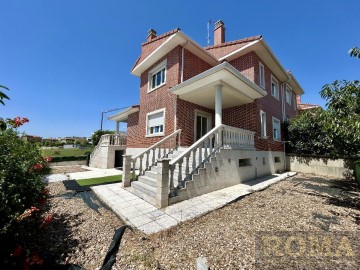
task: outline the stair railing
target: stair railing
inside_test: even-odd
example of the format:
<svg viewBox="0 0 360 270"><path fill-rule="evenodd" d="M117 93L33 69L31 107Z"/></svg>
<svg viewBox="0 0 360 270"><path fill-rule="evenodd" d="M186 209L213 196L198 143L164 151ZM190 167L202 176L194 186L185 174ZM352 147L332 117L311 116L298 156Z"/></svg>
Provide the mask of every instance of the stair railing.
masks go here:
<svg viewBox="0 0 360 270"><path fill-rule="evenodd" d="M181 129L180 129L169 135L153 145L131 159L132 167L133 179L137 178L135 172L136 167L136 163L139 158L139 175L144 175L146 170L150 170L152 166L156 165L158 159L162 159L166 157L180 146L180 141Z"/></svg>
<svg viewBox="0 0 360 270"><path fill-rule="evenodd" d="M189 179L192 174L193 174L222 147L229 149L254 149L254 136L255 132L234 127L223 125L214 128L197 141L185 151L169 162L169 168L170 172L169 179L170 194L174 194L175 188L174 182L177 180L177 186L184 186L184 182ZM174 179L174 175L176 168L178 174L176 179ZM185 168L183 171L183 164L184 163ZM190 160L192 164L190 168Z"/></svg>

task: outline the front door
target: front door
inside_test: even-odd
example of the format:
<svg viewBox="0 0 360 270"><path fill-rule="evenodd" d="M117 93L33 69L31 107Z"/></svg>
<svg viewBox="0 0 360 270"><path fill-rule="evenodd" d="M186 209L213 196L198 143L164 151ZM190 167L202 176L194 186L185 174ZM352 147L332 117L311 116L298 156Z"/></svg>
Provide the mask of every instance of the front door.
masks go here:
<svg viewBox="0 0 360 270"><path fill-rule="evenodd" d="M210 131L211 127L211 115L204 114L200 113L196 113L196 117L195 130L196 134L195 135L195 141L199 140L202 137L208 132Z"/></svg>
<svg viewBox="0 0 360 270"><path fill-rule="evenodd" d="M114 168L123 167L123 155L124 151L122 150L115 150L115 158L114 167L116 167Z"/></svg>

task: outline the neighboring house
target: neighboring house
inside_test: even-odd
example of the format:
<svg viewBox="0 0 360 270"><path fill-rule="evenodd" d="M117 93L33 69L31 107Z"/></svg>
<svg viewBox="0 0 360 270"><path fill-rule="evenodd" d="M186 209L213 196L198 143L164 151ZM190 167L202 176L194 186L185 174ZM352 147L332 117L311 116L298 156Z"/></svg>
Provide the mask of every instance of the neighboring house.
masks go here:
<svg viewBox="0 0 360 270"><path fill-rule="evenodd" d="M78 137L72 136L74 137L66 137L60 138L60 142L67 144L84 143L85 143L89 140L85 137Z"/></svg>
<svg viewBox="0 0 360 270"><path fill-rule="evenodd" d="M124 186L130 185L127 164L131 161L131 166L139 171L138 181L133 181L129 189L145 199L157 205L162 206L215 190L284 170L284 146L282 142L281 123L287 119L294 117L298 112L296 101L304 92L294 76L284 69L261 35L229 42L225 42L225 26L221 20L215 24L214 37L214 45L204 48L177 28L158 37L153 29L149 30L147 41L142 44L140 56L132 68L130 73L140 78L140 103L107 118L116 122L118 131L119 122L127 122L126 153L124 168ZM169 197L159 201L158 171L168 167ZM166 157L171 160L159 167L157 160Z"/></svg>
<svg viewBox="0 0 360 270"><path fill-rule="evenodd" d="M21 138L22 140L30 142L40 142L42 141L42 137L38 136L28 135L23 135Z"/></svg>

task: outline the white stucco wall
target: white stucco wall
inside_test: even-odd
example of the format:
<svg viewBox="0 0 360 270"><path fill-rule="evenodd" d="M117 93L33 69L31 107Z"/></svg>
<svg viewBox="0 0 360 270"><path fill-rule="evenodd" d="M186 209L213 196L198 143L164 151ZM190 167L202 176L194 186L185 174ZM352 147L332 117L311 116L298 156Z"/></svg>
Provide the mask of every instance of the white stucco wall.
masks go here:
<svg viewBox="0 0 360 270"><path fill-rule="evenodd" d="M193 181L186 182L186 189L181 189L177 197L170 198L170 203L174 203L217 190L264 176L276 173L285 169L284 152L252 151L222 149L216 156L216 158L212 158L210 162L206 164L204 169L199 169L199 174L193 176ZM250 163L246 166L239 166L239 159L248 159ZM279 158L280 162L275 162L275 157Z"/></svg>
<svg viewBox="0 0 360 270"><path fill-rule="evenodd" d="M308 173L338 178L343 178L348 175L353 173L353 170L348 169L345 160L341 159L332 160L328 158L305 157L293 156L287 156L287 162L288 166L287 166L289 170L297 172Z"/></svg>
<svg viewBox="0 0 360 270"><path fill-rule="evenodd" d="M95 152L93 157L90 161L89 167L90 166L91 167L107 169L108 168L114 168L115 160L115 151L118 150L124 150L124 155L126 147L124 146L119 146L111 145L109 146L102 146L93 150L97 152Z"/></svg>

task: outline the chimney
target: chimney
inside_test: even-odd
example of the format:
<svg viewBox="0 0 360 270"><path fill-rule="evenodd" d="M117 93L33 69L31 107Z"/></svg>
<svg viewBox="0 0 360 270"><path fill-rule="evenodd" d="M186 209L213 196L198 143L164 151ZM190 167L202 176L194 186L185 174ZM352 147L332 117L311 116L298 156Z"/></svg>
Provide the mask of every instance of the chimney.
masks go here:
<svg viewBox="0 0 360 270"><path fill-rule="evenodd" d="M224 43L225 41L225 27L224 23L220 20L215 23L214 36L214 45L218 45Z"/></svg>
<svg viewBox="0 0 360 270"><path fill-rule="evenodd" d="M150 30L149 28L147 39L147 41L150 41L154 39L155 37L156 39L156 32L155 30L151 28Z"/></svg>

